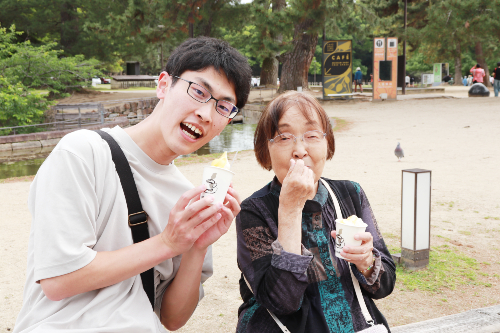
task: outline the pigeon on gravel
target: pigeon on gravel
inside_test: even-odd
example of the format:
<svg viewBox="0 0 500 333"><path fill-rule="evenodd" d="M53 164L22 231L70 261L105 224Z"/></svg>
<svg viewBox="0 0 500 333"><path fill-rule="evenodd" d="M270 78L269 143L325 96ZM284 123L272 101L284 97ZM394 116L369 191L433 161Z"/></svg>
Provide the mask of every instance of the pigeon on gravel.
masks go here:
<svg viewBox="0 0 500 333"><path fill-rule="evenodd" d="M402 147L401 149L400 144L398 141L397 147L396 147L394 152L396 156L397 158L398 156L398 162L400 162L400 160L403 156L404 158L404 153Z"/></svg>

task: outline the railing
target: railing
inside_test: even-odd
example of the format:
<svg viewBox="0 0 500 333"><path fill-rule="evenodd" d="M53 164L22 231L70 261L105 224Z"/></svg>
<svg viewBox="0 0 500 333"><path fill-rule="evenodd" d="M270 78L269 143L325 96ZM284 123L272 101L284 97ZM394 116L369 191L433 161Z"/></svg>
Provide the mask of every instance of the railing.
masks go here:
<svg viewBox="0 0 500 333"><path fill-rule="evenodd" d="M37 128L33 131L31 131L28 133L39 132L37 129L41 129L44 131L51 131L68 129L75 128L81 128L84 126L92 125L101 123L101 121L93 122L86 121L82 121L83 117L78 117L76 118L60 121L38 124L26 125L22 126L4 127L0 128L0 135L12 135L21 134L19 129L32 128Z"/></svg>
<svg viewBox="0 0 500 333"><path fill-rule="evenodd" d="M0 127L0 135L12 135L30 133L43 131L66 130L64 129L83 128L90 125L103 124L105 121L105 117L109 112L104 109L104 104L112 104L128 102L138 102L145 99L143 98L132 98L126 101L120 100L110 100L97 103L65 104L58 104L53 107L55 112L54 121L45 123L20 126L4 127ZM147 116L146 114L141 116L131 117L127 116L128 119L144 120ZM82 110L92 110L95 112L82 112ZM106 120L112 120L115 118L106 118ZM66 111L71 110L71 112L63 112Z"/></svg>
<svg viewBox="0 0 500 333"><path fill-rule="evenodd" d="M56 112L55 119L57 121L38 124L26 125L20 126L4 127L0 128L0 135L12 135L30 133L44 131L50 131L63 130L77 128L81 128L87 126L104 123L104 109L101 103L94 104L66 105L59 105L53 106ZM57 113L58 109L64 111L64 109L78 109L78 113ZM97 108L98 113L83 113L82 115L81 109L88 109L91 108ZM29 130L23 130L25 129L31 129Z"/></svg>

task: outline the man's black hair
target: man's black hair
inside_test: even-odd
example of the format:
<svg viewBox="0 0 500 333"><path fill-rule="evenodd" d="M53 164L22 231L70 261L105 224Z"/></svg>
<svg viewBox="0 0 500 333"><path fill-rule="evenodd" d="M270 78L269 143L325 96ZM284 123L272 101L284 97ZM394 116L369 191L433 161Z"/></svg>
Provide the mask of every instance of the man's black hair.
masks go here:
<svg viewBox="0 0 500 333"><path fill-rule="evenodd" d="M500 67L500 62L497 62L497 66Z"/></svg>
<svg viewBox="0 0 500 333"><path fill-rule="evenodd" d="M250 90L251 80L251 69L246 58L226 42L218 39L207 37L196 37L198 38L187 39L173 51L168 60L165 71L170 75L179 76L186 71L199 71L213 66L217 72L223 72L230 83L234 85L237 103L236 106L240 109L246 104ZM178 80L174 77L172 77L173 85Z"/></svg>
<svg viewBox="0 0 500 333"><path fill-rule="evenodd" d="M481 66L478 62L476 65L476 68L481 68Z"/></svg>

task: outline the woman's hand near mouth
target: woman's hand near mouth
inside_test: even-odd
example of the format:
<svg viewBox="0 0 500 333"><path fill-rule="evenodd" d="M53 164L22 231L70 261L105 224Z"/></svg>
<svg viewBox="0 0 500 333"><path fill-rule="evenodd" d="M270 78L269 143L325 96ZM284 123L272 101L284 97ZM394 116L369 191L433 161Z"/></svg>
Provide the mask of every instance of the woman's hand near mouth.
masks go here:
<svg viewBox="0 0 500 333"><path fill-rule="evenodd" d="M301 254L301 233L302 211L306 201L310 198L314 196L314 173L310 168L305 166L304 161L291 159L289 171L283 181L279 201L280 203L278 211L278 239L280 243L285 251L297 254Z"/></svg>

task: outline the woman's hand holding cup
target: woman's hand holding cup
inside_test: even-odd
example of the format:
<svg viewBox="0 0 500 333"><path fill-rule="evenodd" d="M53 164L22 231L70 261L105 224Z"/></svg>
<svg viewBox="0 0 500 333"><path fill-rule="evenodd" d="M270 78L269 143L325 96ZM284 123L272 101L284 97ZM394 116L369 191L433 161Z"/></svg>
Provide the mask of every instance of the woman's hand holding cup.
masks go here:
<svg viewBox="0 0 500 333"><path fill-rule="evenodd" d="M365 276L369 276L371 273L371 269L367 269L371 266L373 266L373 235L369 232L364 232L354 235L355 240L361 240L362 242L360 246L345 245L342 250L340 254L349 262L355 264L359 271L363 273ZM336 231L332 231L331 236L336 240Z"/></svg>

